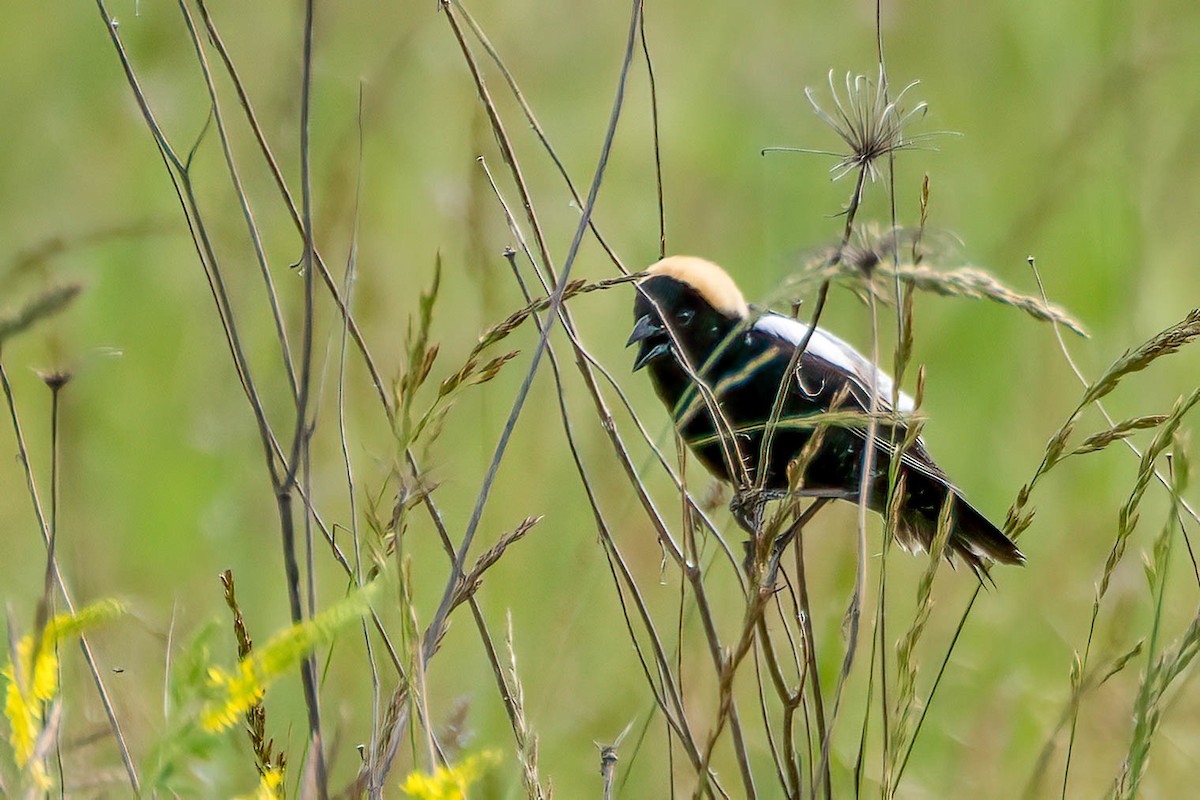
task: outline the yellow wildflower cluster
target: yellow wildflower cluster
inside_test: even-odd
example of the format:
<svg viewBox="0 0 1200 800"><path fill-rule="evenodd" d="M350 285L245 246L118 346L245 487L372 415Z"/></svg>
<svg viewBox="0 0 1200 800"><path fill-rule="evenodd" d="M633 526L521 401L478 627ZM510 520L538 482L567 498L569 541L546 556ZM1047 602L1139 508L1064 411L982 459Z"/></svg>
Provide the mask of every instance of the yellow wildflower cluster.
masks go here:
<svg viewBox="0 0 1200 800"><path fill-rule="evenodd" d="M282 768L276 767L271 767L261 774L260 781L257 789L253 795L246 796L245 800L284 800L285 795L283 785L284 774Z"/></svg>
<svg viewBox="0 0 1200 800"><path fill-rule="evenodd" d="M458 764L437 768L432 774L415 771L408 775L401 788L408 795L419 800L465 800L468 788L486 772L487 768L499 762L501 756L495 751L486 751L467 757Z"/></svg>
<svg viewBox="0 0 1200 800"><path fill-rule="evenodd" d="M40 759L33 759L38 739L41 734L48 706L58 693L59 661L57 647L59 643L80 633L87 628L114 618L123 613L123 606L116 600L103 600L88 606L74 615L60 615L50 619L36 641L33 634L27 634L17 642L15 650L16 661L0 668L0 679L4 684L4 712L9 724L9 740L18 769L28 769L33 782L41 789L50 788L50 780Z"/></svg>
<svg viewBox="0 0 1200 800"><path fill-rule="evenodd" d="M339 628L360 618L369 611L369 597L375 585L370 584L308 620L292 626L276 634L262 646L255 649L231 672L218 667L208 669L209 684L216 696L201 712L201 725L208 732L218 732L234 726L240 717L262 699L269 684L296 666L312 648L333 638Z"/></svg>

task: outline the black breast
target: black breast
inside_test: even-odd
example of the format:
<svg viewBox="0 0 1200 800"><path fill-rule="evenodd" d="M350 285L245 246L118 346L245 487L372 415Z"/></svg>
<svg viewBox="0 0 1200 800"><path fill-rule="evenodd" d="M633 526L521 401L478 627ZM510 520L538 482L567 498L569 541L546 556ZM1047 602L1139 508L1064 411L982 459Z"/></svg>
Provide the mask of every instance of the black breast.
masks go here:
<svg viewBox="0 0 1200 800"><path fill-rule="evenodd" d="M759 331L751 330L739 333L703 371L704 382L717 394L723 422L719 423L675 358L665 358L649 367L659 398L669 407L683 437L700 461L714 474L741 489L758 482L763 440L780 384L784 381L795 348ZM782 415L766 459L766 489L787 488L787 464L800 454L813 429L793 424L809 415L827 409L840 386L836 373L823 368L823 361L805 356L800 385L792 382L785 396ZM862 441L844 429L831 428L826 431L823 445L805 474L805 488L857 488ZM730 428L736 436L736 448L729 440Z"/></svg>

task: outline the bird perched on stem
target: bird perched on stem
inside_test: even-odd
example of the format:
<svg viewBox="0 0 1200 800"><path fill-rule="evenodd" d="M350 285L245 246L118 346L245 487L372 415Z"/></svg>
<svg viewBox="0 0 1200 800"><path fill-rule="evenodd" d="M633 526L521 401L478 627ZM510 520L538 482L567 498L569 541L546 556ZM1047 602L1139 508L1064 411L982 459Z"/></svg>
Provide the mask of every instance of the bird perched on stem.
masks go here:
<svg viewBox="0 0 1200 800"><path fill-rule="evenodd" d="M979 575L987 560L1020 565L1025 559L1012 540L973 507L933 460L918 437L905 449L900 447L908 430L904 415L915 411L913 400L900 392L896 410L892 408L893 381L846 343L823 330L783 315L750 308L732 278L718 265L696 257L672 256L655 263L638 283L634 309L635 326L626 346L639 345L633 370L648 369L657 394L670 411L682 438L710 472L733 484L738 498L782 496L793 490L810 497L859 501L865 450L870 438L875 450L866 499L867 507L882 514L887 506L889 465L899 452L899 481L904 496L894 536L908 550L929 550L937 530L939 511L949 501L953 517L946 553L958 556ZM867 420L872 408L872 392L877 392L875 437L869 435ZM755 515L738 519L755 535ZM803 474L789 476L789 464L802 464Z"/></svg>

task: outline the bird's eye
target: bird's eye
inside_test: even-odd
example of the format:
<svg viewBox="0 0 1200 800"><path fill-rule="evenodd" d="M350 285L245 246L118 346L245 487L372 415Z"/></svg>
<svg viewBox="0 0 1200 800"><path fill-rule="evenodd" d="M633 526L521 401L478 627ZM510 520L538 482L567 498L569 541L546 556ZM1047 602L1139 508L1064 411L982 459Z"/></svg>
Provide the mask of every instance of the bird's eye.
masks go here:
<svg viewBox="0 0 1200 800"><path fill-rule="evenodd" d="M695 315L695 311L692 309L684 309L679 311L676 317L678 324L685 327L691 323Z"/></svg>

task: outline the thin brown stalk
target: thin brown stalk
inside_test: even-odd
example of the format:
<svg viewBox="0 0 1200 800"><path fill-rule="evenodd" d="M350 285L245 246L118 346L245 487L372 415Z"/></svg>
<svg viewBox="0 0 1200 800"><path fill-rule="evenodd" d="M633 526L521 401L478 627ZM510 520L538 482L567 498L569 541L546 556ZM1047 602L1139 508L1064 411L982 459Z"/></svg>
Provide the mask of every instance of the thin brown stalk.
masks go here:
<svg viewBox="0 0 1200 800"><path fill-rule="evenodd" d="M538 367L547 347L548 337L562 303L562 297L601 185L624 100L625 85L632 59L637 24L641 10L641 0L634 0L624 60L605 138L581 221L570 246L548 310L549 319L538 340L527 371L502 432L479 492L472 514L456 554L456 562L429 630L438 630L450 609L454 583L462 573L463 566L510 438L525 404ZM432 652L434 642L426 641L424 649L426 659Z"/></svg>
<svg viewBox="0 0 1200 800"><path fill-rule="evenodd" d="M640 34L642 49L646 64L650 93L651 117L655 163L659 236L659 259L666 257L666 228L662 162L659 132L659 104L654 70L646 34L646 20L643 12L640 23Z"/></svg>
<svg viewBox="0 0 1200 800"><path fill-rule="evenodd" d="M179 6L208 92L213 121L219 137L226 166L246 224L254 253L264 283L285 370L293 396L298 396L297 380L281 308L263 243L249 199L244 188L232 149L218 94L204 49L191 14L184 0L179 0Z"/></svg>
<svg viewBox="0 0 1200 800"><path fill-rule="evenodd" d="M1073 358L1062 334L1060 327L1057 324L1054 328L1054 335L1065 360L1075 376L1084 387L1088 387L1090 383ZM1200 587L1200 568L1186 528L1182 527L1182 532L1192 565L1196 583ZM1034 259L1031 255L1027 260L1038 286L1040 297L1045 304L1050 305L1042 277ZM1119 425L1107 409L1103 401L1097 399L1095 406L1112 429ZM1200 523L1200 514L1188 502L1185 498L1179 498L1180 508L1190 516L1195 522ZM1142 456L1142 451L1129 438L1124 438L1125 445L1139 460ZM1168 479L1161 470L1155 469L1154 478L1165 488L1169 487Z"/></svg>
<svg viewBox="0 0 1200 800"><path fill-rule="evenodd" d="M203 0L196 1L210 38L233 84L248 124L284 201L297 231L303 236L306 229L303 216L290 190L266 138L237 69ZM372 357L359 327L333 277L314 242L312 242L312 256L321 278L334 301L353 342L361 355L383 409L390 420L395 415L382 376ZM144 113L148 113L148 108L139 96L139 103L143 105ZM127 74L132 75L131 68L127 68Z"/></svg>
<svg viewBox="0 0 1200 800"><path fill-rule="evenodd" d="M803 530L792 540L795 558L798 611L799 621L804 639L804 652L807 664L808 684L812 695L819 755L827 752L827 739L830 730L826 724L823 696L816 657L815 638L811 621L811 612L803 548ZM832 800L832 785L829 760L819 757L814 760L814 754L810 753L810 771L815 760L817 769L810 774L810 797L815 800L819 787L826 800Z"/></svg>
<svg viewBox="0 0 1200 800"><path fill-rule="evenodd" d="M589 477L578 449L566 405L557 356L552 345L548 350L562 421L571 453L590 505L617 584L618 593L634 645L649 683L669 725L679 732L694 766L699 767L699 754L691 734L687 729L679 688L669 679L670 669L664 656L662 644L651 622L643 600L614 542L601 512ZM623 595L620 591L621 580L625 581L633 595L641 617L653 644L657 664L665 686L666 698L655 688L651 672L646 664L636 637L633 633ZM587 366L592 361L577 339L569 313L564 305L562 311L564 327L577 354L577 363L603 418L611 419ZM537 262L508 206L484 164L484 168L511 230L531 263L543 288L551 284L537 267ZM510 251L506 254L522 293L530 307L537 304L529 302L530 293L516 265L514 252ZM611 435L624 464L631 469L631 463L614 426L610 424L602 426ZM659 530L665 530L665 526L651 505L650 510ZM546 325L535 311L532 316L540 331ZM644 488L639 481L634 481L644 494ZM679 551L671 542L672 554Z"/></svg>
<svg viewBox="0 0 1200 800"><path fill-rule="evenodd" d="M583 200L564 165L554 149L510 71L482 29L459 0L452 0L445 10L478 84L483 83L455 20L455 11L461 16L497 67L521 109L524 116L563 179L576 207L583 208ZM524 198L529 198L524 186L524 180L500 118L493 108L486 109L492 102L485 86L478 86L479 91L506 162L514 174L514 178ZM593 219L589 219L587 224L593 235L621 274L629 275L629 271L599 231ZM543 238L538 238L539 251L546 265L551 263ZM525 209L534 228L539 228L531 203L527 203Z"/></svg>
<svg viewBox="0 0 1200 800"><path fill-rule="evenodd" d="M25 477L27 491L31 500L40 531L49 556L51 552L52 537L48 521L41 503L19 418L11 385L1 358L0 361L0 386L5 396ZM101 675L87 636L81 633L79 639L81 650L99 695L132 789L136 793L140 792L140 781L119 722L111 697ZM74 601L58 567L56 558L48 558L48 567L70 614L76 614ZM14 665L20 659L13 659Z"/></svg>

